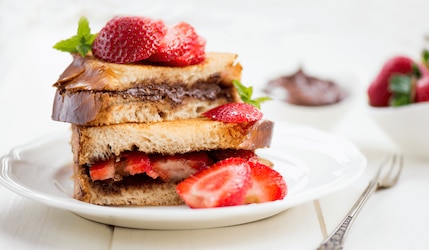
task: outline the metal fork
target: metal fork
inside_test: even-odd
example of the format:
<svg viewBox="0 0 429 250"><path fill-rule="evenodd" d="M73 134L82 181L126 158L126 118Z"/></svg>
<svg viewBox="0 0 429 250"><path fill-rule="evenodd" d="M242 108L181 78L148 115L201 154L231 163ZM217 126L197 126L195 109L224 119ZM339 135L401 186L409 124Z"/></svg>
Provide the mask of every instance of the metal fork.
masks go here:
<svg viewBox="0 0 429 250"><path fill-rule="evenodd" d="M370 182L367 187L356 202L352 208L345 217L335 230L325 239L317 249L320 250L339 250L343 249L344 240L349 230L351 225L363 206L370 196L372 194L377 190L390 188L395 185L398 181L403 165L403 159L402 155L397 155L395 154L390 156L386 156L382 162L374 178Z"/></svg>

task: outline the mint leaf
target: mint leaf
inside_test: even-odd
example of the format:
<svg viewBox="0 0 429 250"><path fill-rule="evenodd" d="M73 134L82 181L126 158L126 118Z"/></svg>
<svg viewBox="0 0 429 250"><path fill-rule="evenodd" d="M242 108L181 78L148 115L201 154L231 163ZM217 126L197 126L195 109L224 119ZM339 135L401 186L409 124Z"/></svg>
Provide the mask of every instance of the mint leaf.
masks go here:
<svg viewBox="0 0 429 250"><path fill-rule="evenodd" d="M90 34L90 31L89 22L85 17L81 17L79 20L78 24L77 35L77 36L82 37L87 36L85 35Z"/></svg>
<svg viewBox="0 0 429 250"><path fill-rule="evenodd" d="M389 89L392 93L392 95L390 99L390 105L393 106L400 106L412 103L413 99L412 98L412 93L413 85L412 87L413 82L411 77L407 75L398 74L394 74L390 79L389 84Z"/></svg>
<svg viewBox="0 0 429 250"><path fill-rule="evenodd" d="M233 80L233 84L237 90L238 93L243 102L250 104L259 109L261 108L261 103L272 99L269 97L261 97L254 99L252 99L253 92L253 88L252 86L248 87L245 86L240 82L236 80Z"/></svg>
<svg viewBox="0 0 429 250"><path fill-rule="evenodd" d="M91 50L93 41L95 40L97 34L92 34L90 29L88 20L84 17L81 17L78 23L77 34L67 39L59 41L52 47L56 49L64 52L75 53L79 53L84 58Z"/></svg>

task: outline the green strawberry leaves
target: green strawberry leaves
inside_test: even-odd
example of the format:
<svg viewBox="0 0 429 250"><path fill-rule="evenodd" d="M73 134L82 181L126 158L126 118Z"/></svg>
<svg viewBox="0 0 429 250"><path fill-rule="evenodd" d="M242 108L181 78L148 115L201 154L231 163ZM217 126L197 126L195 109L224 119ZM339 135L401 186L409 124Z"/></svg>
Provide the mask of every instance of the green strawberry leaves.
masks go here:
<svg viewBox="0 0 429 250"><path fill-rule="evenodd" d="M413 63L413 69L412 73L408 75L404 74L393 74L389 81L389 89L392 94L389 105L395 107L409 104L414 102L415 96L415 86L416 80L420 78L422 73L420 71L417 65Z"/></svg>
<svg viewBox="0 0 429 250"><path fill-rule="evenodd" d="M250 104L259 109L261 108L261 103L272 99L269 97L261 97L254 99L252 99L253 92L253 88L252 86L248 87L244 86L240 81L234 80L233 79L233 83L238 92L238 93L241 98L243 102Z"/></svg>
<svg viewBox="0 0 429 250"><path fill-rule="evenodd" d="M75 53L79 53L84 58L91 50L92 44L97 34L92 34L89 26L89 22L84 16L79 19L78 25L77 34L68 39L60 41L52 47L56 49L65 52Z"/></svg>
<svg viewBox="0 0 429 250"><path fill-rule="evenodd" d="M399 74L395 74L390 78L389 87L389 88L392 93L392 95L390 99L390 106L395 106L393 107L409 104L413 102L413 97L412 93L413 87L413 81L411 76Z"/></svg>

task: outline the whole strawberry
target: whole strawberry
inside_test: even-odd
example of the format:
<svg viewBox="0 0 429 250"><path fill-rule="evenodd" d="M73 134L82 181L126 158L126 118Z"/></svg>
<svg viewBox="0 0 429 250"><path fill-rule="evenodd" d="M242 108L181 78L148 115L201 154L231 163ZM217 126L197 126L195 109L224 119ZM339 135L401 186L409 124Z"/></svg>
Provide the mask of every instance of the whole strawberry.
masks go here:
<svg viewBox="0 0 429 250"><path fill-rule="evenodd" d="M418 80L416 84L415 97L415 102L424 102L429 101L429 75L424 75Z"/></svg>
<svg viewBox="0 0 429 250"><path fill-rule="evenodd" d="M103 60L114 63L130 63L140 61L148 58L157 51L166 32L165 24L159 20L154 20L148 17L132 16L118 16L113 18L104 26L95 39L92 48L93 54L97 57Z"/></svg>
<svg viewBox="0 0 429 250"><path fill-rule="evenodd" d="M396 56L386 61L381 70L374 80L370 85L368 89L369 104L372 106L379 107L389 106L390 96L391 98L392 93L389 89L389 82L393 76L398 74L409 75L413 74L413 68L414 63L412 59L404 56Z"/></svg>

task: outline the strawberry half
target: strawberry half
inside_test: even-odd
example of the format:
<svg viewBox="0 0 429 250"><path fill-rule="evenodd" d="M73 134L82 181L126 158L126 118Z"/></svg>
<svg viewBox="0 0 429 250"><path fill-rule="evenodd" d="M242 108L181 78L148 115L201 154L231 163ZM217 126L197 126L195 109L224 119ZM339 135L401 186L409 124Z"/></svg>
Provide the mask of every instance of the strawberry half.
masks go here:
<svg viewBox="0 0 429 250"><path fill-rule="evenodd" d="M91 166L90 166L89 170L90 176L93 181L100 180L104 180L112 178L114 178L115 172L115 164L113 159L109 159L111 160L101 161L96 163Z"/></svg>
<svg viewBox="0 0 429 250"><path fill-rule="evenodd" d="M175 67L180 67L197 64L202 63L205 59L205 50L206 40L202 37L198 36L196 40L191 44L185 52L184 54L169 61L162 64Z"/></svg>
<svg viewBox="0 0 429 250"><path fill-rule="evenodd" d="M140 61L148 58L157 51L166 32L166 28L164 22L159 20L155 20L146 17L132 16L118 16L111 19L101 30L95 39L92 46L92 50L95 56L106 61L114 63L130 63Z"/></svg>
<svg viewBox="0 0 429 250"><path fill-rule="evenodd" d="M199 41L201 39L194 29L190 24L184 22L180 22L167 30L166 34L161 42L160 46L157 52L152 55L148 60L155 62L163 62L167 65L178 64L175 60L180 60L180 58L192 58L186 53L190 53L194 55L199 54L199 52L193 54L191 51L202 48L203 56L202 58L201 55L193 57L198 59L194 61L184 62L182 66L199 63L204 59L204 51L205 41Z"/></svg>
<svg viewBox="0 0 429 250"><path fill-rule="evenodd" d="M239 158L228 158L228 159L218 162L209 168L191 176L178 184L176 190L179 195L190 208L209 208L218 207L239 205L243 204L246 192L250 185L250 167L246 160Z"/></svg>
<svg viewBox="0 0 429 250"><path fill-rule="evenodd" d="M151 162L153 171L157 173L162 180L167 181L177 181L182 180L208 167L212 162L207 153L208 152L190 152L192 153L181 154L169 156L158 155L154 155L150 157Z"/></svg>
<svg viewBox="0 0 429 250"><path fill-rule="evenodd" d="M252 105L247 103L227 103L214 108L203 113L204 116L211 119L220 121L228 123L238 123L251 122L256 121L262 119L263 115L261 111Z"/></svg>
<svg viewBox="0 0 429 250"><path fill-rule="evenodd" d="M246 204L255 203L259 203L272 201L279 200L283 199L287 193L287 186L282 176L278 172L271 168L261 163L255 162L249 162L251 172L251 187L247 190L244 203Z"/></svg>

